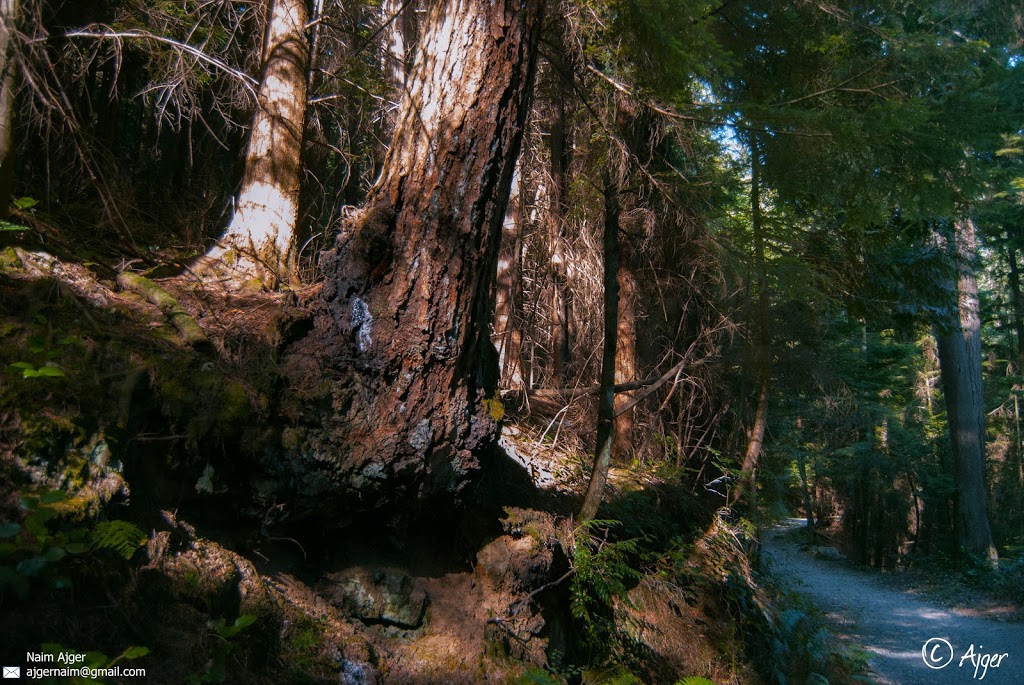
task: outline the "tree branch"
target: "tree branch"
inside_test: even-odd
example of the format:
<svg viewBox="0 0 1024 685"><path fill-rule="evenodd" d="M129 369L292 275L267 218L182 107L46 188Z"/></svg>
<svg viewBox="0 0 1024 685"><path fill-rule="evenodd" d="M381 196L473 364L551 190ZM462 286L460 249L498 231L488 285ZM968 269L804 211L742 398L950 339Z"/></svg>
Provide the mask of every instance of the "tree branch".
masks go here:
<svg viewBox="0 0 1024 685"><path fill-rule="evenodd" d="M851 77L833 86L802 96L786 101L775 103L773 106L781 107L795 104L827 94L831 92L847 90L850 92L872 92L875 87L883 87L897 82L894 80L869 89L844 89L844 86L875 70L891 58L887 57L874 63L867 68Z"/></svg>
<svg viewBox="0 0 1024 685"><path fill-rule="evenodd" d="M258 82L247 74L237 69L191 45L163 36L140 30L118 31L99 25L91 25L98 30L87 29L66 32L64 37L73 38L88 38L96 40L111 40L134 39L150 40L169 45L196 58L218 69L239 80L253 96L257 97L256 89Z"/></svg>

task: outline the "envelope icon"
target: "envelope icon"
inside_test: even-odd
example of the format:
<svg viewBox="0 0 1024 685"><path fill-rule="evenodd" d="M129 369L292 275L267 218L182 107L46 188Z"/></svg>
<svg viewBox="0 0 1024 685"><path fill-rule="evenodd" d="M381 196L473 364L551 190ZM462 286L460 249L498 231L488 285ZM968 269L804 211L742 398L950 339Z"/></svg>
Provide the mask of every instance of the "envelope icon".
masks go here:
<svg viewBox="0 0 1024 685"><path fill-rule="evenodd" d="M3 666L3 679L20 679L20 670L21 670L19 666Z"/></svg>

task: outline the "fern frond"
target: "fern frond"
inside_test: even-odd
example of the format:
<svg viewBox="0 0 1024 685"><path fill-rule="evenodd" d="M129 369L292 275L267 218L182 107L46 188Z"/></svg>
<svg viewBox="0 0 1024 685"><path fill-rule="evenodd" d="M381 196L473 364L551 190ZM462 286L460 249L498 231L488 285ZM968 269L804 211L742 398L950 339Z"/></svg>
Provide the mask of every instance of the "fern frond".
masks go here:
<svg viewBox="0 0 1024 685"><path fill-rule="evenodd" d="M128 561L144 543L147 537L140 528L131 523L121 520L115 520L98 523L92 533L92 544L95 549L112 551Z"/></svg>
<svg viewBox="0 0 1024 685"><path fill-rule="evenodd" d="M716 685L713 681L703 677L691 676L678 681L675 685Z"/></svg>

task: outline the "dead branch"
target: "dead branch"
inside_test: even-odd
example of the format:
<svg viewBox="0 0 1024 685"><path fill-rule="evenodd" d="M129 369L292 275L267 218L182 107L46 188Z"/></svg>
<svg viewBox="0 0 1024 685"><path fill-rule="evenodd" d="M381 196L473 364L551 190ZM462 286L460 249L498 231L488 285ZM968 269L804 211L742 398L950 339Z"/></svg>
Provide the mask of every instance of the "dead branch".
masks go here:
<svg viewBox="0 0 1024 685"><path fill-rule="evenodd" d="M247 74L234 68L220 60L207 54L198 48L165 36L161 36L141 30L117 31L99 24L95 24L82 30L70 31L63 34L69 38L87 38L97 40L109 40L136 39L152 41L166 44L226 73L239 81L249 91L253 98L257 97L256 89L258 82Z"/></svg>

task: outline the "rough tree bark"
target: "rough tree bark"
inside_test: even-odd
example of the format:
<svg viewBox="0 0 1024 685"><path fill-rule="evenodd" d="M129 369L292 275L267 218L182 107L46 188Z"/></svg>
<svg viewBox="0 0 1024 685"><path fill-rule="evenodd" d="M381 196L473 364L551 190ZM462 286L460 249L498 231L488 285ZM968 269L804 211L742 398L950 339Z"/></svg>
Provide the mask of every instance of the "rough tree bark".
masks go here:
<svg viewBox="0 0 1024 685"><path fill-rule="evenodd" d="M995 564L998 559L992 538L987 511L987 493L985 483L985 419L983 391L979 301L975 269L976 249L974 225L970 219L956 220L954 234L949 237L949 252L956 261L958 272L957 282L949 287L956 295L956 306L950 321L936 331L939 361L953 453L956 490L957 531L961 547Z"/></svg>
<svg viewBox="0 0 1024 685"><path fill-rule="evenodd" d="M309 58L309 46L306 31L309 15L306 0L270 0L257 105L247 150L245 169L234 215L227 232L207 254L207 263L225 266L241 278L257 278L267 287L272 289L294 277L294 235L298 218L302 150Z"/></svg>
<svg viewBox="0 0 1024 685"><path fill-rule="evenodd" d="M343 226L334 250L324 253L321 263L325 278L315 333L305 340L291 362L295 396L304 402L299 414L310 415L309 393L322 403L317 428L285 436L302 466L304 494L318 489L347 499L347 508L383 508L401 498L456 500L497 438L497 355L490 339L495 275L503 221L530 100L544 0L451 0L432 4L423 25L416 62L409 77L394 136L381 175L362 209Z"/></svg>
<svg viewBox="0 0 1024 685"><path fill-rule="evenodd" d="M18 9L18 0L0 0L0 219L8 218L13 177L14 152L13 137L14 93L13 64L11 58L11 39L15 26L15 22Z"/></svg>
<svg viewBox="0 0 1024 685"><path fill-rule="evenodd" d="M619 218L618 185L610 171L605 171L605 201L603 299L604 321L604 335L601 378L601 388L598 407L597 434L594 463L586 494L579 515L580 521L588 521L594 518L602 501L611 463L615 429L614 387L618 321Z"/></svg>

